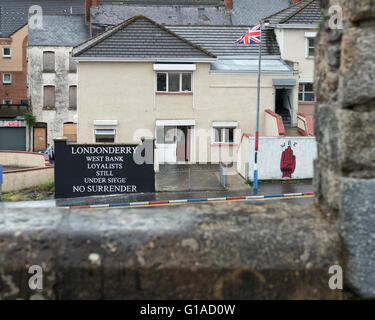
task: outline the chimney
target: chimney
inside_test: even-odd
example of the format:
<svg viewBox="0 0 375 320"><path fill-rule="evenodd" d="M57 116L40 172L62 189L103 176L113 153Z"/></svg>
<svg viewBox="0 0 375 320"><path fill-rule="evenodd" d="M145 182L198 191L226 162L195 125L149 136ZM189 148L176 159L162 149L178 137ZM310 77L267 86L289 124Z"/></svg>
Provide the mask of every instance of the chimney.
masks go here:
<svg viewBox="0 0 375 320"><path fill-rule="evenodd" d="M93 7L98 6L98 0L85 0L85 4L86 20L87 23L90 22L91 19L90 18L91 14L90 16L90 8Z"/></svg>
<svg viewBox="0 0 375 320"><path fill-rule="evenodd" d="M233 0L224 0L224 2L226 6L227 9L232 10L233 8Z"/></svg>
<svg viewBox="0 0 375 320"><path fill-rule="evenodd" d="M300 2L302 0L293 0L293 4L296 4Z"/></svg>

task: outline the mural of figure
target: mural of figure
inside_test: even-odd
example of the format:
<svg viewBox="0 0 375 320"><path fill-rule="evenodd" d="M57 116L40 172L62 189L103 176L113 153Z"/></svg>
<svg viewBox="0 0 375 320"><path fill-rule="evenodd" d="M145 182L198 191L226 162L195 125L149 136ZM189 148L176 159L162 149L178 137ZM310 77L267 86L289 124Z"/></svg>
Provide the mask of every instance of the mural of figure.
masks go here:
<svg viewBox="0 0 375 320"><path fill-rule="evenodd" d="M282 178L292 178L292 174L294 173L296 165L296 158L293 154L293 149L292 151L290 144L287 149L282 153L281 162L281 168L282 174L283 172Z"/></svg>

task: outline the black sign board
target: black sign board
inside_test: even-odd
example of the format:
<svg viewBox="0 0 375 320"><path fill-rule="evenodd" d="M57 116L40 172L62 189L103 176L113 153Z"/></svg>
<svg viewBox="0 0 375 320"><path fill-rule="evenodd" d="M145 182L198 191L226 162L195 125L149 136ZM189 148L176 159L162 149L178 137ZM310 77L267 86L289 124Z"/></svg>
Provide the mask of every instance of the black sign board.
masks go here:
<svg viewBox="0 0 375 320"><path fill-rule="evenodd" d="M55 198L69 198L87 196L132 193L155 192L155 181L153 159L154 142L151 140L146 140L140 145L114 145L110 144L104 145L87 145L67 144L65 140L55 140Z"/></svg>

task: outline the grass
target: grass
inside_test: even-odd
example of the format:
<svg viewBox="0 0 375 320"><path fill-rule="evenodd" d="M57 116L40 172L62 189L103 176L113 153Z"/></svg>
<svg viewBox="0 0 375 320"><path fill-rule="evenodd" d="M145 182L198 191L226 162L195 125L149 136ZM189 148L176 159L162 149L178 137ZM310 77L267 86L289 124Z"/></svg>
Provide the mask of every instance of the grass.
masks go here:
<svg viewBox="0 0 375 320"><path fill-rule="evenodd" d="M13 192L5 193L2 194L2 201L13 201L11 202L20 201L25 201L42 200L49 199L53 198L53 197L55 190L54 183L52 182L53 183L48 183L34 187L18 191Z"/></svg>

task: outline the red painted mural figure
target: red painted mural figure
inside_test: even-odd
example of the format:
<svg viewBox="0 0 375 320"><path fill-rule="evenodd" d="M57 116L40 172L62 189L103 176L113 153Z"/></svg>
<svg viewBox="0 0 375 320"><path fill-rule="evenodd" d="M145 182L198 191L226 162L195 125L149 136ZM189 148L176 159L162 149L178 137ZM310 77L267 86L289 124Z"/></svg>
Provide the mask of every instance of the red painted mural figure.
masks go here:
<svg viewBox="0 0 375 320"><path fill-rule="evenodd" d="M291 146L287 146L289 147L282 153L281 162L281 170L283 174L282 178L292 178L292 174L294 173L296 164L296 159L294 155L293 156L293 151L291 148Z"/></svg>

